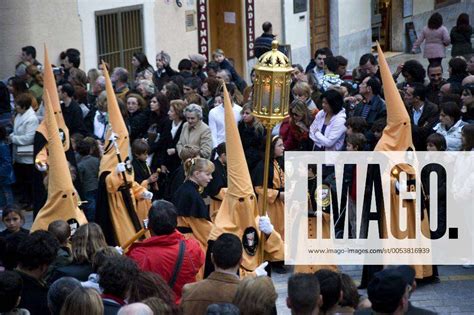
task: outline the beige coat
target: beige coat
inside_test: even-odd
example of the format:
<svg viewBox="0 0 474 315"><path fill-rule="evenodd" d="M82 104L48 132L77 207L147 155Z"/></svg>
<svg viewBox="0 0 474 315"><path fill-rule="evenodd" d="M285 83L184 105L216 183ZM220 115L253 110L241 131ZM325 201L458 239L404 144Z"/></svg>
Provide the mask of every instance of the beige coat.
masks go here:
<svg viewBox="0 0 474 315"><path fill-rule="evenodd" d="M210 159L211 155L212 147L213 143L210 128L204 122L200 121L193 127L191 129L186 121L183 126L179 141L176 146L177 151L179 156L181 155L181 151L185 145L194 145L200 147L200 158Z"/></svg>

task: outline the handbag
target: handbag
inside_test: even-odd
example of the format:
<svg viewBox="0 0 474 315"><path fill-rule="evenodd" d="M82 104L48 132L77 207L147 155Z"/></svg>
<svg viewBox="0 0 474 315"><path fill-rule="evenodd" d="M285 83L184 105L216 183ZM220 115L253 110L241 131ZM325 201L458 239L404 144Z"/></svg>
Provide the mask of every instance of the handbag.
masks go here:
<svg viewBox="0 0 474 315"><path fill-rule="evenodd" d="M16 149L16 155L19 156L33 156L33 152L34 148L33 144L29 145L25 145L17 146Z"/></svg>

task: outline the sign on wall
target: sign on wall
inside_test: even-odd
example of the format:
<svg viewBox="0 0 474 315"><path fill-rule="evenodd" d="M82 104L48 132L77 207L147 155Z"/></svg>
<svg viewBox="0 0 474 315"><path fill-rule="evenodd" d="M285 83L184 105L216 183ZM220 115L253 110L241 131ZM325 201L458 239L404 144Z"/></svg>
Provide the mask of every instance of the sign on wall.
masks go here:
<svg viewBox="0 0 474 315"><path fill-rule="evenodd" d="M247 60L251 59L255 57L254 47L255 35L255 27L254 22L255 24L254 4L254 0L247 0L245 1L246 27L247 41L246 45L247 49Z"/></svg>
<svg viewBox="0 0 474 315"><path fill-rule="evenodd" d="M209 48L209 44L208 23L207 0L198 0L197 4L198 6L198 41L199 53L202 54L208 61Z"/></svg>

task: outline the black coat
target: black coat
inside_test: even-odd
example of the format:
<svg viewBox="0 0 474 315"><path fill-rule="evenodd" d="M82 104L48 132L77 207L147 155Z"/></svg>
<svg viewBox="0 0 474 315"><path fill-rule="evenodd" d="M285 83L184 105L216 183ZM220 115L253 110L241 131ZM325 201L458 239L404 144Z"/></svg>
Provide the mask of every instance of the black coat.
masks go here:
<svg viewBox="0 0 474 315"><path fill-rule="evenodd" d="M213 162L215 166L215 169L212 175L212 179L211 181L206 188L207 196L208 194L211 198L215 199L214 196L218 195L221 189L227 187L227 172L226 165L223 165L219 159L217 159L213 161Z"/></svg>
<svg viewBox="0 0 474 315"><path fill-rule="evenodd" d="M17 270L23 281L23 289L21 295L21 299L18 308L24 308L30 311L30 315L39 315L50 314L47 301L47 297L48 289L47 285L24 273Z"/></svg>
<svg viewBox="0 0 474 315"><path fill-rule="evenodd" d="M127 120L130 127L130 141L132 144L134 140L138 138L142 138L146 137L148 129L148 125L149 121L148 114L146 111L138 110L137 111L131 114L129 113Z"/></svg>
<svg viewBox="0 0 474 315"><path fill-rule="evenodd" d="M173 197L173 203L176 207L178 216L200 218L206 219L210 221L209 213L209 209L205 204L203 199L198 190L198 185L192 181L186 180L178 189L175 193Z"/></svg>
<svg viewBox="0 0 474 315"><path fill-rule="evenodd" d="M52 271L50 278L48 280L51 285L55 280L64 277L71 277L75 278L80 281L87 281L90 274L93 273L92 265L89 263L85 263L81 264L76 262L72 262L71 264L66 266L60 267Z"/></svg>
<svg viewBox="0 0 474 315"><path fill-rule="evenodd" d="M246 160L248 165L249 170L250 174L257 165L260 160L262 160L260 151L264 143L265 137L265 130L258 132L253 126L249 127L242 120L238 124L238 128L243 147Z"/></svg>
<svg viewBox="0 0 474 315"><path fill-rule="evenodd" d="M65 123L69 131L69 135L72 135L76 133L79 133L87 137L88 133L84 123L83 114L79 104L75 101L73 99L67 108L64 103L61 103L61 108Z"/></svg>
<svg viewBox="0 0 474 315"><path fill-rule="evenodd" d="M434 132L433 128L437 123L439 119L439 111L437 105L426 100L425 102L422 113L418 121L418 125L415 124L413 118L414 113L411 107L408 111L410 116L412 132L412 136L414 144L416 151L426 151L426 140L429 135Z"/></svg>
<svg viewBox="0 0 474 315"><path fill-rule="evenodd" d="M184 120L178 128L174 137L174 139L171 133L172 124L172 120L166 119L162 124L160 133L160 137L158 141L150 145L150 152L154 153L155 155L152 162L152 168L155 169L162 165L166 166L170 173L172 173L181 165L181 160L178 155L177 151L172 155L168 155L167 150L170 149L176 149L176 144L178 143L180 136L184 124Z"/></svg>

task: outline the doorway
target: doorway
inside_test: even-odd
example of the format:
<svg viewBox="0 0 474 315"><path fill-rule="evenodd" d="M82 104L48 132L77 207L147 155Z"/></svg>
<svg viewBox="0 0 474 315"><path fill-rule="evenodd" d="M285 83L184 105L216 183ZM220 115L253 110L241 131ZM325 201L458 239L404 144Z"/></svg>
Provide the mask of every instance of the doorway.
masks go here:
<svg viewBox="0 0 474 315"><path fill-rule="evenodd" d="M392 8L392 4L390 0L372 0L372 13L371 17L372 31L372 46L375 46L375 42L378 41L383 51L390 51L392 48L391 42L392 43L391 33L392 29L392 16L391 12Z"/></svg>
<svg viewBox="0 0 474 315"><path fill-rule="evenodd" d="M244 67L245 62L244 51L245 47L243 30L244 30L242 15L242 0L209 0L209 10L210 48L211 46L210 59L215 49L219 48L223 50L226 56L234 65L235 70L243 77L245 76Z"/></svg>
<svg viewBox="0 0 474 315"><path fill-rule="evenodd" d="M310 0L310 35L311 55L312 57L317 49L326 47L330 47L329 24L329 0Z"/></svg>

